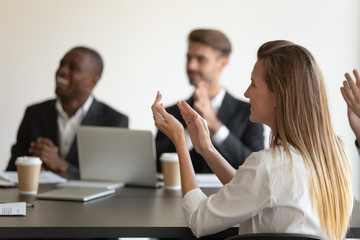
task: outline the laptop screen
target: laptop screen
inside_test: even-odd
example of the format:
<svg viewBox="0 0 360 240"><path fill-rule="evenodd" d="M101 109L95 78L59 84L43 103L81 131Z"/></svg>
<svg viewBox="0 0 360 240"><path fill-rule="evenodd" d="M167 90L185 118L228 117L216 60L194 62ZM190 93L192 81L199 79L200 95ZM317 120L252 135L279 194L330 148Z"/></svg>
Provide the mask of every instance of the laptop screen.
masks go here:
<svg viewBox="0 0 360 240"><path fill-rule="evenodd" d="M80 176L81 180L108 181L113 181L122 182L128 185L146 186L153 187L157 186L156 172L155 151L154 140L151 131L143 130L132 130L124 128L112 127L79 126L77 133L77 138L79 158L79 162Z"/></svg>

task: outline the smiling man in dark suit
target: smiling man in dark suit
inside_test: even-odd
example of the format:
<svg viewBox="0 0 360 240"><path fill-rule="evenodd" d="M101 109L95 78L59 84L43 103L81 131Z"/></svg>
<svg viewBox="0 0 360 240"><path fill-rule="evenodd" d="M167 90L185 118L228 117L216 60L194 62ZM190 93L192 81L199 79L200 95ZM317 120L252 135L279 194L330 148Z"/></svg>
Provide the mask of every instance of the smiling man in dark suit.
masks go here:
<svg viewBox="0 0 360 240"><path fill-rule="evenodd" d="M222 32L211 29L198 29L191 32L188 39L187 64L186 63L187 74L191 85L195 87L194 93L187 101L207 122L212 141L217 149L232 166L237 169L252 152L260 150L264 148L263 126L258 123L253 123L249 121L250 111L250 104L239 100L230 95L220 84L220 76L224 68L228 63L231 50L231 44L228 38ZM204 160L194 149L192 145L186 129L186 125L180 114L178 107L175 105L166 108L167 112L171 114L183 123L186 132L188 146L196 173L210 173L211 171ZM171 142L162 132L158 131L156 138L157 162L157 169L161 173L161 165L159 159L160 155L165 152L177 152L174 146Z"/></svg>
<svg viewBox="0 0 360 240"><path fill-rule="evenodd" d="M76 128L80 125L113 126L120 127L128 127L128 116L118 112L107 105L98 101L92 96L92 92L99 80L101 76L103 68L103 62L101 56L95 51L89 48L80 46L72 49L61 59L60 64L56 72L56 86L55 91L57 98L30 106L26 109L25 114L18 131L16 144L11 149L11 158L8 165L7 170L12 171L16 170L15 161L18 156L27 156L31 155L40 157L43 162L43 169L53 171L59 173L67 173L79 176L78 161L78 156L76 140Z"/></svg>

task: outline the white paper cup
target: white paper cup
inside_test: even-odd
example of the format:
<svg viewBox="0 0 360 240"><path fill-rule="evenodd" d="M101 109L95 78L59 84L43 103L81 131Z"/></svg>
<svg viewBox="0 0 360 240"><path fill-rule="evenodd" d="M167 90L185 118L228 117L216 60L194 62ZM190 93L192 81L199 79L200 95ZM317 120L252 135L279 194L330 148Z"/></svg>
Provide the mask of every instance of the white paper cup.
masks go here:
<svg viewBox="0 0 360 240"><path fill-rule="evenodd" d="M37 157L25 156L23 157L18 157L16 161L14 162L17 168L19 193L29 195L33 195L37 194L38 190L39 182L39 178L41 167L42 161Z"/></svg>
<svg viewBox="0 0 360 240"><path fill-rule="evenodd" d="M177 153L163 153L160 157L161 164L162 166L162 170L164 178L164 185L165 189L169 189L174 190L181 189L180 171L179 168L179 161Z"/></svg>

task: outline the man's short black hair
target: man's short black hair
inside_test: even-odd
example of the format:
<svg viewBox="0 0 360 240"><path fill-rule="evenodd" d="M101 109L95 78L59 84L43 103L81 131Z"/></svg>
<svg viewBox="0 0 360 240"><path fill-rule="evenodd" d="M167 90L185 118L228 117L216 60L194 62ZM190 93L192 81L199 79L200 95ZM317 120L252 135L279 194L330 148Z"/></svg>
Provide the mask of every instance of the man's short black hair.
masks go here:
<svg viewBox="0 0 360 240"><path fill-rule="evenodd" d="M90 48L82 46L79 46L75 47L71 50L78 50L83 52L91 56L92 60L94 64L95 70L95 74L101 77L101 76L103 69L103 62L102 58L98 52Z"/></svg>

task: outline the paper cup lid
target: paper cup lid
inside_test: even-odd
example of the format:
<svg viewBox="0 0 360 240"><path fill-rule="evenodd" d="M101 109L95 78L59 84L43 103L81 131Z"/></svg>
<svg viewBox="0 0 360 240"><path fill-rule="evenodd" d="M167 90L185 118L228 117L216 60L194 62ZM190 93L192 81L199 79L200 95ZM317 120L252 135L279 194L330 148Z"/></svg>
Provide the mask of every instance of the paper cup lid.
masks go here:
<svg viewBox="0 0 360 240"><path fill-rule="evenodd" d="M178 161L178 157L177 153L163 153L162 155L161 153L160 159L161 161L174 162L178 162L179 160Z"/></svg>
<svg viewBox="0 0 360 240"><path fill-rule="evenodd" d="M37 165L42 164L42 162L39 157L25 156L21 157L18 157L15 162L15 165L27 165L25 166Z"/></svg>

